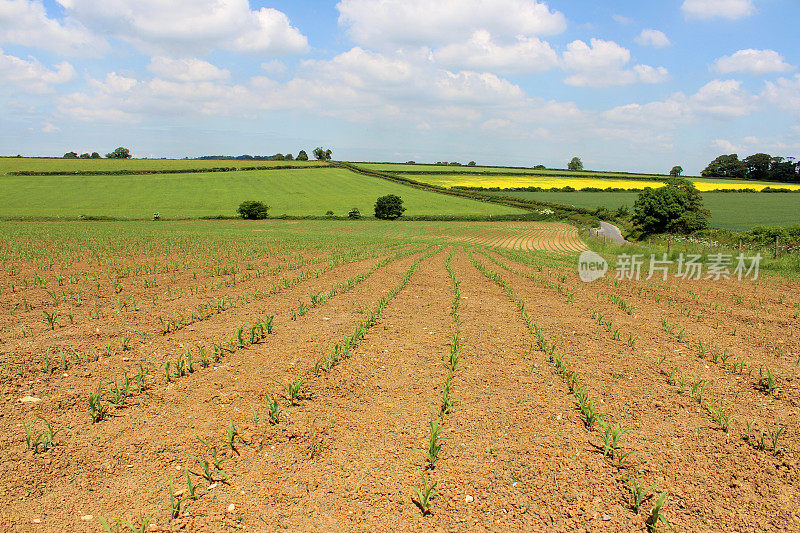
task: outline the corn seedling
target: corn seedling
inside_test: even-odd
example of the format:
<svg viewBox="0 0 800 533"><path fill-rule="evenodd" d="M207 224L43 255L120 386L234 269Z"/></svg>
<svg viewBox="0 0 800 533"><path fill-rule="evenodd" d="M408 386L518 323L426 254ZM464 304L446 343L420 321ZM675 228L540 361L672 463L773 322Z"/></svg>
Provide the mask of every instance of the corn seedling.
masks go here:
<svg viewBox="0 0 800 533"><path fill-rule="evenodd" d="M597 435L602 441L604 446L603 454L604 458L610 454L612 458L618 454L619 446L619 440L622 436L631 431L631 429L622 427L617 423L611 425L600 420L600 424L603 430L602 432Z"/></svg>
<svg viewBox="0 0 800 533"><path fill-rule="evenodd" d="M88 400L89 404L91 418L93 423L96 423L100 421L104 418L106 411L106 406L102 402L102 381L98 386L97 390L91 393Z"/></svg>
<svg viewBox="0 0 800 533"><path fill-rule="evenodd" d="M231 419L226 429L227 435L227 442L230 450L240 456L240 454L234 445L235 437L238 436L238 432L235 428L232 421Z"/></svg>
<svg viewBox="0 0 800 533"><path fill-rule="evenodd" d="M251 406L252 420L255 427L257 427L260 419L260 410L261 406L259 405L257 406Z"/></svg>
<svg viewBox="0 0 800 533"><path fill-rule="evenodd" d="M299 378L293 382L290 381L285 384L271 378L270 379L283 387L285 393L285 397L292 406L296 405L299 399L302 399L301 388L305 381L301 378Z"/></svg>
<svg viewBox="0 0 800 533"><path fill-rule="evenodd" d="M56 325L58 325L58 319L59 315L54 311L48 313L47 311L43 311L48 327L52 330L54 330Z"/></svg>
<svg viewBox="0 0 800 533"><path fill-rule="evenodd" d="M776 389L779 376L770 369L769 368L759 367L759 384L763 390L767 393L772 393Z"/></svg>
<svg viewBox="0 0 800 533"><path fill-rule="evenodd" d="M778 445L779 440L781 436L785 431L786 427L782 427L774 433L769 429L766 430L766 433L772 444L773 451L776 455L784 449Z"/></svg>
<svg viewBox="0 0 800 533"><path fill-rule="evenodd" d="M271 425L275 425L279 423L280 413L284 410L279 407L277 401L271 397L266 393L266 399L268 403L269 413L269 420Z"/></svg>
<svg viewBox="0 0 800 533"><path fill-rule="evenodd" d="M634 479L628 478L625 483L631 493L631 506L636 513L638 514L640 508L643 502L647 500L651 491L655 488L655 485L645 486Z"/></svg>
<svg viewBox="0 0 800 533"><path fill-rule="evenodd" d="M666 491L660 495L651 512L651 516L647 523L649 533L657 533L659 523L662 523L667 526L671 530L673 530L672 526L662 512L662 508L665 502L668 492Z"/></svg>
<svg viewBox="0 0 800 533"><path fill-rule="evenodd" d="M194 500L197 498L196 493L197 487L198 489L198 484L193 484L190 474L189 467L189 460L187 457L184 470L186 479L187 487L187 495L186 499Z"/></svg>
<svg viewBox="0 0 800 533"><path fill-rule="evenodd" d="M430 432L426 450L422 450L426 455L426 469L434 469L435 465L438 460L438 455L443 445L443 441L447 439L439 435L444 428L440 423L440 419L434 419L429 422Z"/></svg>
<svg viewBox="0 0 800 533"><path fill-rule="evenodd" d="M430 514L430 510L431 500L434 496L438 496L438 493L434 490L437 483L436 482L430 483L430 480L420 471L420 476L422 480L422 483L420 487L414 486L412 487L417 496L417 504L422 512L423 516Z"/></svg>

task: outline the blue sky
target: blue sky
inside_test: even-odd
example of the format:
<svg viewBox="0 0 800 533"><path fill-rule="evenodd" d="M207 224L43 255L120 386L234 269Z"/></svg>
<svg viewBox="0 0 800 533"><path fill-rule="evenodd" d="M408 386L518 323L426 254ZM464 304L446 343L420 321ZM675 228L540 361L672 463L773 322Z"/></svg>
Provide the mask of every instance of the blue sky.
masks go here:
<svg viewBox="0 0 800 533"><path fill-rule="evenodd" d="M344 0L338 2L217 0L0 0L0 155L61 155L67 151L106 153L123 144L137 157L179 157L209 154L270 154L326 146L340 159L432 162L441 160L495 164L564 166L573 155L581 156L587 168L663 172L678 164L695 174L720 153L800 155L800 41L796 30L800 4L795 0L538 1L534 0Z"/></svg>

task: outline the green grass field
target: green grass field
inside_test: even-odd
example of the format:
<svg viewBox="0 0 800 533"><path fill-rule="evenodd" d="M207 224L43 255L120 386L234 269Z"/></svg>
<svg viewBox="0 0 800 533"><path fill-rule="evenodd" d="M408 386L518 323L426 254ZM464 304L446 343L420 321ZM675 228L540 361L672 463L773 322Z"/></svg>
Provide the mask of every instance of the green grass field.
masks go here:
<svg viewBox="0 0 800 533"><path fill-rule="evenodd" d="M51 158L28 158L0 157L0 176L5 175L13 171L45 172L60 171L70 172L79 171L153 170L210 168L219 167L243 167L289 165L301 167L320 163L316 161L303 162L293 161L256 161L234 160L156 159L75 159Z"/></svg>
<svg viewBox="0 0 800 533"><path fill-rule="evenodd" d="M77 218L81 215L123 218L150 218L156 211L166 218L191 218L220 215L235 216L238 205L245 200L260 200L270 205L270 216L323 216L329 210L342 217L355 206L366 216L372 216L374 203L377 197L387 194L397 194L403 198L407 216L428 215L496 215L525 213L526 211L494 204L459 198L428 192L331 167L310 169L181 174L103 176L3 176L0 191L0 217Z"/></svg>
<svg viewBox="0 0 800 533"><path fill-rule="evenodd" d="M711 226L718 228L736 230L747 230L756 225L786 225L797 224L800 219L800 193L703 193L704 205L711 211ZM589 208L606 207L613 210L622 205L632 207L638 193L623 192L619 193L595 192L504 192L502 193L490 193L533 200L544 201Z"/></svg>

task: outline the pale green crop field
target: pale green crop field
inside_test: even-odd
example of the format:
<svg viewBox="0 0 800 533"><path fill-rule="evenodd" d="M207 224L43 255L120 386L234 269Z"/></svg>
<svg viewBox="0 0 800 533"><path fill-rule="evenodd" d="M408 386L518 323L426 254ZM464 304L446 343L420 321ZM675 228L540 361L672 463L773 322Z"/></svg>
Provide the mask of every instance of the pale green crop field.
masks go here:
<svg viewBox="0 0 800 533"><path fill-rule="evenodd" d="M77 218L81 215L122 218L151 218L156 211L166 218L193 218L218 215L235 216L238 205L244 200L260 200L270 206L270 216L323 216L329 210L342 217L352 208L358 208L364 216L372 216L376 197L388 194L400 195L407 210L405 216L430 215L460 216L518 214L527 212L520 209L428 192L377 178L360 175L341 168L327 167L304 169L176 174L77 176L5 176L0 179L0 218Z"/></svg>

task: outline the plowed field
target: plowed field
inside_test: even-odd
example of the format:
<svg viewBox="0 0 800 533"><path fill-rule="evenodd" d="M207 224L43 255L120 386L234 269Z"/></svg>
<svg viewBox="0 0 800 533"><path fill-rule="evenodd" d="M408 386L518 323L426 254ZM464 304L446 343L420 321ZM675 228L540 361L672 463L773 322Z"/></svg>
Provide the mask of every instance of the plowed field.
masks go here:
<svg viewBox="0 0 800 533"><path fill-rule="evenodd" d="M754 281L617 281L611 276L587 285L578 279L576 252L586 248L571 226L556 224L278 222L256 223L193 222L162 224L128 223L4 224L0 250L0 425L0 528L4 531L99 531L149 519L145 531L647 531L660 512L676 531L800 531L800 392L798 384L800 298L796 281L769 275Z"/></svg>

